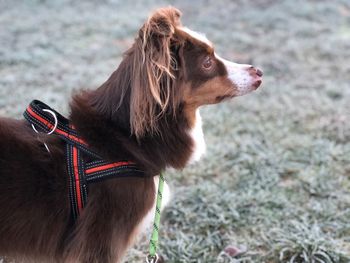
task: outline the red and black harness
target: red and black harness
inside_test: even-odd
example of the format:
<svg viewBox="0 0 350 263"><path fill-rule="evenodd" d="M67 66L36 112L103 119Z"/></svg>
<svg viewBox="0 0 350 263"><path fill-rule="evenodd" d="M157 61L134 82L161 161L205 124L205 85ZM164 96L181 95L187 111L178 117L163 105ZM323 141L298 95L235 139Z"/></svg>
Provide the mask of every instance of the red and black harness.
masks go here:
<svg viewBox="0 0 350 263"><path fill-rule="evenodd" d="M35 99L28 107L24 113L25 119L32 125L34 129L43 132L54 134L66 142L67 171L69 175L69 197L71 205L71 210L73 218L75 221L87 203L88 193L88 185L92 183L111 178L131 176L136 177L140 177L144 176L144 172L139 169L136 164L130 161L123 160L115 162L110 162L103 160L103 158L89 148L88 144L80 137L77 132L67 119L45 104ZM88 157L89 161L87 162L84 157Z"/></svg>

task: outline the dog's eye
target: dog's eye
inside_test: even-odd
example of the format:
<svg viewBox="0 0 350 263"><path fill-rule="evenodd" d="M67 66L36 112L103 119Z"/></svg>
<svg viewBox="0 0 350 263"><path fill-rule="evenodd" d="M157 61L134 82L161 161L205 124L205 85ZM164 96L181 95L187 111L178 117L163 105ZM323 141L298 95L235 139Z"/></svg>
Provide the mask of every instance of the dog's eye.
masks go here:
<svg viewBox="0 0 350 263"><path fill-rule="evenodd" d="M212 61L211 57L207 56L204 60L203 63L203 67L206 69L210 69L212 65Z"/></svg>

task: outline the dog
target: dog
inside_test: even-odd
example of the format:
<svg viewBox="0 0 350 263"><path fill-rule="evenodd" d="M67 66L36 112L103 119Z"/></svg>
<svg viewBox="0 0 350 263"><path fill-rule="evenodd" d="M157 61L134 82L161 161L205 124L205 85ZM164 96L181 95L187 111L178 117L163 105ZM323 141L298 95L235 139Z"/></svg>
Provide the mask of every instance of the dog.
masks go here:
<svg viewBox="0 0 350 263"><path fill-rule="evenodd" d="M262 81L262 71L250 65L233 63L218 56L214 51L213 45L204 35L184 27L180 21L181 11L171 7L157 9L146 21L139 31L132 46L125 52L122 62L105 83L95 90L84 90L74 95L70 104L69 123L92 150L108 161L129 160L143 171L143 176L128 176L99 181L89 186L89 193L86 205L76 220L72 221L65 143L58 134L37 133L27 121L4 118L0 118L0 255L14 259L18 262L52 262L111 263L121 262L126 251L152 218L159 173L169 167L182 170L188 163L198 160L205 151L205 146L199 109L201 105L216 104L230 98L246 94L257 89Z"/></svg>

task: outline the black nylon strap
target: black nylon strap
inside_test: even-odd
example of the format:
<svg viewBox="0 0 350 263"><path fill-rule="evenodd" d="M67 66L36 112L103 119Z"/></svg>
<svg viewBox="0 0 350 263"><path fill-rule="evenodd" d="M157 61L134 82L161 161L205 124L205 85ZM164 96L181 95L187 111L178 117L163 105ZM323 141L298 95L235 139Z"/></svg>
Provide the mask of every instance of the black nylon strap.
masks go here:
<svg viewBox="0 0 350 263"><path fill-rule="evenodd" d="M57 128L54 133L69 144L76 146L89 155L94 157L98 159L103 159L98 154L89 149L88 145L80 138L76 130L71 127L68 120L56 111L45 104L35 99L27 108L23 115L28 122L32 124L40 131L47 133L53 130L48 126L55 126L55 121L52 115L44 111L44 109L50 110L55 113L58 121Z"/></svg>
<svg viewBox="0 0 350 263"><path fill-rule="evenodd" d="M77 202L77 192L76 188L74 172L73 161L73 146L69 144L66 144L67 170L69 177L69 196L71 207L71 215L74 220L74 221L78 218L79 212L79 210Z"/></svg>
<svg viewBox="0 0 350 263"><path fill-rule="evenodd" d="M39 131L47 133L53 130L55 123L55 118L44 110L49 110L55 114L58 122L54 134L58 136L66 142L66 153L67 171L69 178L69 198L71 205L71 212L74 222L87 204L88 194L88 184L98 182L106 179L131 177L142 177L146 174L137 167L135 163L128 161L109 162L104 160L96 153L90 150L86 142L81 139L75 129L70 125L69 120L47 105L35 99L28 107L24 114L25 119L31 124L35 126ZM84 159L84 155L88 155L95 160L87 163Z"/></svg>

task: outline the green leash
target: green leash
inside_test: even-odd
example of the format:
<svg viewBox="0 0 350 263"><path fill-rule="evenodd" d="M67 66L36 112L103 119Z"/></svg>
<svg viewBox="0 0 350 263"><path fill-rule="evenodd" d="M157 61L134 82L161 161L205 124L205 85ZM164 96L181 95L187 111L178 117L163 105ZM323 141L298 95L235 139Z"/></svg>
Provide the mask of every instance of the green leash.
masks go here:
<svg viewBox="0 0 350 263"><path fill-rule="evenodd" d="M157 251L158 243L159 231L160 217L162 201L162 196L164 185L164 178L163 173L160 173L159 179L159 183L158 187L156 204L155 215L153 226L153 229L150 241L149 252L148 257L147 255L146 262L149 263L157 263L158 259L158 256L156 252Z"/></svg>

